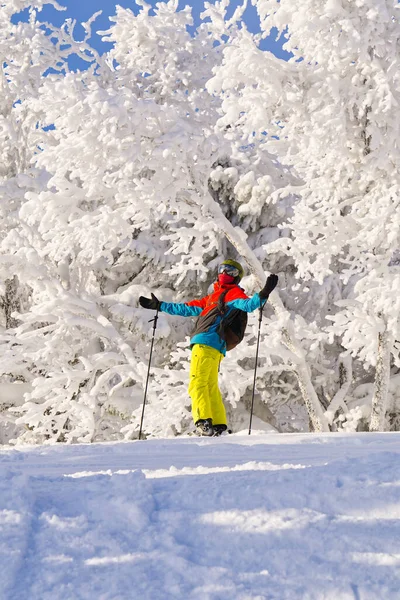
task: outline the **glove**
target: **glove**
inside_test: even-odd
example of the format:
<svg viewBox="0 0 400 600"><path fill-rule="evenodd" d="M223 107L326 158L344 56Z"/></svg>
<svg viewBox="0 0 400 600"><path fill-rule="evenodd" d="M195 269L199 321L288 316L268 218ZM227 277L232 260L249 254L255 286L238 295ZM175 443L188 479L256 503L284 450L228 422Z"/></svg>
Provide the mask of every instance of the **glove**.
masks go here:
<svg viewBox="0 0 400 600"><path fill-rule="evenodd" d="M264 287L259 293L260 299L263 300L267 300L270 294L274 289L276 286L278 282L278 276L274 274L272 274L268 276L266 283Z"/></svg>
<svg viewBox="0 0 400 600"><path fill-rule="evenodd" d="M143 308L155 310L159 310L161 305L161 303L152 292L151 294L151 298L152 299L141 296L139 298L139 303Z"/></svg>

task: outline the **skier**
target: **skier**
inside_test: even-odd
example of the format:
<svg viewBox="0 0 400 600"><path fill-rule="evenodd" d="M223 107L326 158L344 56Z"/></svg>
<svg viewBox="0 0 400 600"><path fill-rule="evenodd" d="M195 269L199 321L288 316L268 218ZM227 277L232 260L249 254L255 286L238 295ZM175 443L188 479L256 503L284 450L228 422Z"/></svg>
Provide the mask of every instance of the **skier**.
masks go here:
<svg viewBox="0 0 400 600"><path fill-rule="evenodd" d="M143 308L157 310L173 315L189 317L198 316L190 341L192 352L188 391L192 401L192 414L197 434L204 436L221 435L227 428L226 412L218 384L219 365L227 350L226 340L222 337L221 321L227 318L230 312L237 309L246 313L252 312L264 304L277 284L278 276L270 274L263 289L249 298L238 284L245 273L239 262L227 259L220 264L218 271L218 281L214 283L214 292L204 298L184 303L168 303L159 301L152 292L151 298L139 297L139 303Z"/></svg>

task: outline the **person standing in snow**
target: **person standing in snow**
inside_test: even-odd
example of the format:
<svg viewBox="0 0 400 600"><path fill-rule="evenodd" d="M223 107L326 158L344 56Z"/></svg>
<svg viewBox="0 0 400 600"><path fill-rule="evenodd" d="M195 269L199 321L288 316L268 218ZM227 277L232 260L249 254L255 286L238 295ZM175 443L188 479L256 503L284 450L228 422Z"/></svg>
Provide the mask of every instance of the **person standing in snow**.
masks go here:
<svg viewBox="0 0 400 600"><path fill-rule="evenodd" d="M197 433L206 436L219 435L227 429L226 411L218 385L218 374L220 362L226 353L227 347L226 340L221 337L221 319L227 319L231 310L238 309L247 313L252 312L264 304L277 284L278 278L275 274L270 274L263 289L249 298L238 284L245 273L240 263L229 259L222 262L218 270L218 281L214 283L214 291L203 298L185 303L168 303L159 301L152 292L151 298L140 296L139 303L143 308L157 310L173 315L189 317L198 316L195 327L191 336L190 343L192 351L188 391L192 401L192 414Z"/></svg>

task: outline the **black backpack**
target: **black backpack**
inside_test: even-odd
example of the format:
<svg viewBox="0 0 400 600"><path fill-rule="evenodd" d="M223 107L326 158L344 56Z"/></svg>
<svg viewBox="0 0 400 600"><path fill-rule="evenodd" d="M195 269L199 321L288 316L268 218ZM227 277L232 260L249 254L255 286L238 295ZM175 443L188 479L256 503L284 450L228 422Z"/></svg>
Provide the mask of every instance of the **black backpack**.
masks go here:
<svg viewBox="0 0 400 600"><path fill-rule="evenodd" d="M243 340L248 320L248 313L238 309L231 309L225 317L226 310L225 297L228 291L224 291L218 299L218 309L222 317L222 318L217 331L221 338L226 342L228 352L234 348Z"/></svg>

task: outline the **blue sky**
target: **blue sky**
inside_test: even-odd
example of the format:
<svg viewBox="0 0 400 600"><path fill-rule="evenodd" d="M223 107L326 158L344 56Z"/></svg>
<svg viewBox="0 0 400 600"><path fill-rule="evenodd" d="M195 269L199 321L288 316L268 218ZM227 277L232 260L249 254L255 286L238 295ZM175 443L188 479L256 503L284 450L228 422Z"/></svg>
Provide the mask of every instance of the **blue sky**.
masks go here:
<svg viewBox="0 0 400 600"><path fill-rule="evenodd" d="M97 11L102 10L103 14L97 19L94 25L94 31L107 29L110 23L108 19L109 16L115 14L115 8L117 4L125 8L130 8L136 15L139 9L134 0L58 0L59 4L66 7L67 10L62 12L57 11L50 5L46 6L39 16L41 20L50 22L55 25L59 25L67 18L71 18L75 19L79 22L85 22ZM273 35L268 39L264 41L261 48L271 50L276 56L286 59L290 56L282 50L282 40L276 42ZM187 5L192 7L195 20L195 24L199 22L199 16L204 8L204 0L180 0L179 9ZM250 31L255 32L259 31L257 15L254 6L249 6L245 14L245 22ZM109 44L102 42L99 35L94 34L90 42L94 47L102 52L106 51L110 46ZM241 0L235 0L232 4L231 13L238 4L242 4ZM149 4L154 5L161 0L147 0ZM83 30L76 27L76 35L83 34ZM74 66L79 68L79 62ZM209 0L213 3L214 0Z"/></svg>

